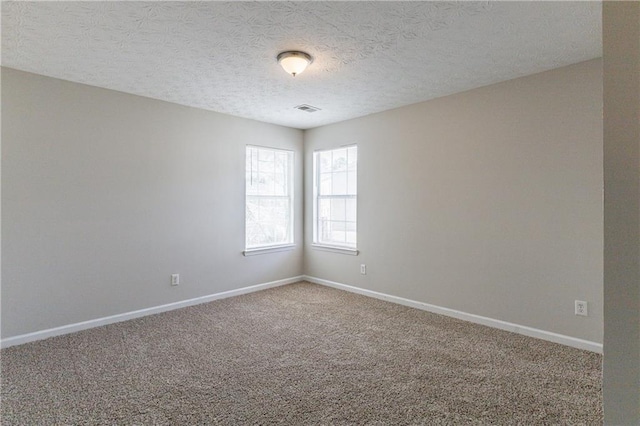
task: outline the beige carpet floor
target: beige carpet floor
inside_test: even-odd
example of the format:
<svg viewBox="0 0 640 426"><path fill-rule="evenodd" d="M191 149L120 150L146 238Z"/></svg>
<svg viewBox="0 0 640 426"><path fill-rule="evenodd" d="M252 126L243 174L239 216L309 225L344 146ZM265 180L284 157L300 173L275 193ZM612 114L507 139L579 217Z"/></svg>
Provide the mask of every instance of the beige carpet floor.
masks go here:
<svg viewBox="0 0 640 426"><path fill-rule="evenodd" d="M350 424L393 425L399 424L602 425L600 355L485 327L309 283L299 283L5 349L1 353L1 425L100 424L186 425L191 424Z"/></svg>

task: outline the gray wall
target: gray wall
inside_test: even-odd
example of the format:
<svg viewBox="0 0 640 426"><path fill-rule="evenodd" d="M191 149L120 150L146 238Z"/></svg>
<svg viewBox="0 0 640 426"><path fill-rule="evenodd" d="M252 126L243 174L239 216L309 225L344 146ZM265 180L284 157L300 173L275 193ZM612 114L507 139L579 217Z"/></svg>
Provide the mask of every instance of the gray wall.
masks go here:
<svg viewBox="0 0 640 426"><path fill-rule="evenodd" d="M312 130L305 133L306 237L304 270L302 249L244 258L244 147L247 143L289 148L296 152L296 243L302 244L302 131L271 125L29 74L3 68L2 119L2 338L40 330L307 273L316 277L602 343L602 62L595 60L399 109ZM313 150L356 142L359 146L359 257L311 249L311 157ZM589 301L590 317L573 316L573 299ZM182 286L169 287L170 273L181 273ZM359 275L359 263L367 264L367 276Z"/></svg>
<svg viewBox="0 0 640 426"><path fill-rule="evenodd" d="M604 352L604 379L603 386L605 425L640 425L640 419L640 2L603 2L604 101L604 173L605 191L604 214L604 299L605 329Z"/></svg>
<svg viewBox="0 0 640 426"><path fill-rule="evenodd" d="M2 71L2 338L295 276L302 274L302 131L291 129L6 69ZM296 158L295 218L297 250L244 258L244 151L246 143L294 149ZM181 273L181 286L170 287L170 273Z"/></svg>
<svg viewBox="0 0 640 426"><path fill-rule="evenodd" d="M312 151L356 142L359 148L358 257L316 250L311 247L311 226L305 226L305 273L311 276L596 342L603 342L603 283L602 60L595 60L312 130L305 133L305 222L312 222ZM574 299L589 301L589 317L574 316ZM367 264L367 275L359 275L360 263Z"/></svg>

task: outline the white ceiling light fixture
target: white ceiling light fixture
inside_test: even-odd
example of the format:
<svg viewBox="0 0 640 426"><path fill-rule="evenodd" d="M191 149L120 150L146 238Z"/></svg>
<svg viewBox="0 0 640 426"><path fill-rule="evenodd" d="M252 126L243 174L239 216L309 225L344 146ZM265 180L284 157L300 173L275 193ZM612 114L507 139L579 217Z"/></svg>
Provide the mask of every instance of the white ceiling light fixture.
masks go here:
<svg viewBox="0 0 640 426"><path fill-rule="evenodd" d="M299 74L303 72L313 61L312 57L308 54L304 52L298 51L284 51L277 55L277 60L282 67L286 72L290 74L294 77Z"/></svg>

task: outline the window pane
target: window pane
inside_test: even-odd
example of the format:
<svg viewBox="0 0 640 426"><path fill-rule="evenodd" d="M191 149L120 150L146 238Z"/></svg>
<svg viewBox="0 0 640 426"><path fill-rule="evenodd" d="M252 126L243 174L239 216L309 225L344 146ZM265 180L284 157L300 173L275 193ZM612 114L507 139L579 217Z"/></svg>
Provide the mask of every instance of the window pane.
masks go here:
<svg viewBox="0 0 640 426"><path fill-rule="evenodd" d="M318 219L318 240L321 242L327 241L329 238L329 222L326 217L325 217Z"/></svg>
<svg viewBox="0 0 640 426"><path fill-rule="evenodd" d="M346 243L346 234L345 229L344 222L338 222L332 221L329 224L330 229L329 238L330 242L342 243Z"/></svg>
<svg viewBox="0 0 640 426"><path fill-rule="evenodd" d="M272 219L274 238L273 237L274 242L283 241L287 240L288 236L288 228L290 211L288 199L279 198L273 201L272 208Z"/></svg>
<svg viewBox="0 0 640 426"><path fill-rule="evenodd" d="M332 231L339 231L341 232L346 231L346 222L342 221L337 221L333 220L332 219L331 224Z"/></svg>
<svg viewBox="0 0 640 426"><path fill-rule="evenodd" d="M279 196L287 195L288 188L287 187L288 183L288 179L285 173L279 172L274 173L274 195L281 195Z"/></svg>
<svg viewBox="0 0 640 426"><path fill-rule="evenodd" d="M287 238L288 232L289 216L290 216L288 199L280 198L270 198L262 197L258 200L259 206L259 211L258 220L256 224L254 240L258 244L272 244L281 242Z"/></svg>
<svg viewBox="0 0 640 426"><path fill-rule="evenodd" d="M258 176L257 181L257 193L261 195L268 195L273 194L274 184L274 173L269 173L263 172L261 171Z"/></svg>
<svg viewBox="0 0 640 426"><path fill-rule="evenodd" d="M347 168L347 149L339 149L333 151L332 169L335 173L335 171L345 171Z"/></svg>
<svg viewBox="0 0 640 426"><path fill-rule="evenodd" d="M332 152L330 151L320 152L320 160L319 171L320 173L329 172L331 171L332 156Z"/></svg>
<svg viewBox="0 0 640 426"><path fill-rule="evenodd" d="M320 219L326 219L326 220L330 219L331 205L331 199L320 199L319 202L318 214Z"/></svg>
<svg viewBox="0 0 640 426"><path fill-rule="evenodd" d="M320 182L319 189L320 195L331 195L332 193L332 174L330 173L323 173L321 174L320 175Z"/></svg>
<svg viewBox="0 0 640 426"><path fill-rule="evenodd" d="M284 174L286 173L287 165L287 153L283 152L279 152L274 155L275 164L275 171L278 173Z"/></svg>
<svg viewBox="0 0 640 426"><path fill-rule="evenodd" d="M347 195L347 172L337 172L333 174L332 187L332 195Z"/></svg>
<svg viewBox="0 0 640 426"><path fill-rule="evenodd" d="M264 172L273 173L274 171L274 154L273 150L261 149L258 151L259 155L259 163L258 165L260 173Z"/></svg>
<svg viewBox="0 0 640 426"><path fill-rule="evenodd" d="M346 220L345 213L345 199L333 199L331 202L331 220L338 221L342 221Z"/></svg>

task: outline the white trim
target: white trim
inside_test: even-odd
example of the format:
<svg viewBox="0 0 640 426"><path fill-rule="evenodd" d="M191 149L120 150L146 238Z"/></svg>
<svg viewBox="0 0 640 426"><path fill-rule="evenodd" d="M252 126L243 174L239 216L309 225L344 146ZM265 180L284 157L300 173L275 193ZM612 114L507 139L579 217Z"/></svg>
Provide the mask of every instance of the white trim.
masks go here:
<svg viewBox="0 0 640 426"><path fill-rule="evenodd" d="M343 247L333 246L319 244L311 244L312 249L337 253L356 256L359 254L359 250L355 249Z"/></svg>
<svg viewBox="0 0 640 426"><path fill-rule="evenodd" d="M295 249L295 244L289 244L287 245L271 246L247 249L243 251L243 256L250 256L271 253L278 252L287 251Z"/></svg>
<svg viewBox="0 0 640 426"><path fill-rule="evenodd" d="M250 286L195 298L138 310L90 320L58 327L11 337L0 340L0 347L4 348L75 332L150 315L209 302L230 297L237 296L297 282L303 280L304 276L297 276L289 278Z"/></svg>
<svg viewBox="0 0 640 426"><path fill-rule="evenodd" d="M451 309L387 294L365 289L310 276L303 276L306 281L351 292L430 312L447 316L507 331L523 335L540 339L602 354L603 352L603 345L599 343L529 327Z"/></svg>

